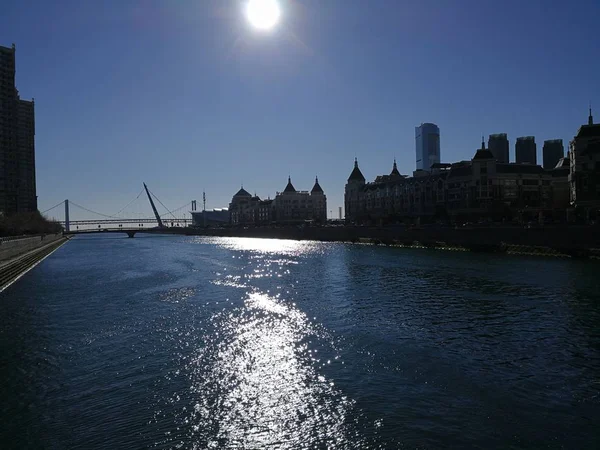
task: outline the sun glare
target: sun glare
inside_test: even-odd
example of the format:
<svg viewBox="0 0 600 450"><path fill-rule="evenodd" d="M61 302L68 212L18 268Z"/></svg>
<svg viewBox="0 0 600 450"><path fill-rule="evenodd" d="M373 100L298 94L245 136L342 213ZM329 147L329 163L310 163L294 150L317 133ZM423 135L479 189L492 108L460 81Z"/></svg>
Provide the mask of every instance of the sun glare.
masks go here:
<svg viewBox="0 0 600 450"><path fill-rule="evenodd" d="M280 7L277 0L248 0L246 7L246 15L248 20L253 27L260 30L269 30L275 27L279 20L281 13Z"/></svg>

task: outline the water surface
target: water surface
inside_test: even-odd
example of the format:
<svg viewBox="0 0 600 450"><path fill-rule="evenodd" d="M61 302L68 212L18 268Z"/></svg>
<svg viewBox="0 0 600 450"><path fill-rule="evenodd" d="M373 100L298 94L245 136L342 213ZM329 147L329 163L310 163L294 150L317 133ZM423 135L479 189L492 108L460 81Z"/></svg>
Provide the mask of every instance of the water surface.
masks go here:
<svg viewBox="0 0 600 450"><path fill-rule="evenodd" d="M1 398L0 433L2 448L227 448L330 449L447 448L599 448L600 440L600 265L589 262L292 241L137 235L135 239L102 235L76 237L0 295Z"/></svg>

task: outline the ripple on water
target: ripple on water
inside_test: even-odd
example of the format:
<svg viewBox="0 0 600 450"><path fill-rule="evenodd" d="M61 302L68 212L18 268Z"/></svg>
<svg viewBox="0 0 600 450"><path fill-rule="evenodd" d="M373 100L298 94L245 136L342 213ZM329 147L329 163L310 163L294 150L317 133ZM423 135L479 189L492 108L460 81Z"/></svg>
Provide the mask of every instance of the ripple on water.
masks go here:
<svg viewBox="0 0 600 450"><path fill-rule="evenodd" d="M311 324L304 313L288 303L260 292L248 294L243 307L214 314L211 320L212 329L207 329L201 339L202 343L185 368L188 373L194 405L183 414L182 423L191 424L189 437L195 448L313 448L325 445L343 449L351 443L347 427L348 412L353 408L353 402L336 389L334 382L317 371L307 341L320 333Z"/></svg>
<svg viewBox="0 0 600 450"><path fill-rule="evenodd" d="M159 294L159 300L164 302L173 303L178 303L187 299L195 295L196 293L196 289L189 287L183 287L179 288L173 288Z"/></svg>

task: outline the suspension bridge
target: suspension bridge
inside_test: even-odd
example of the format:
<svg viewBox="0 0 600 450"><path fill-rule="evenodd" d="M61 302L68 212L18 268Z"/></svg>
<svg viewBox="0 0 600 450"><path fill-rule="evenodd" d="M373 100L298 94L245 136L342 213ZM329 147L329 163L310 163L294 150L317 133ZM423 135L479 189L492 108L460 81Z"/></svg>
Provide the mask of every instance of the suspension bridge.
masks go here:
<svg viewBox="0 0 600 450"><path fill-rule="evenodd" d="M85 234L102 232L125 233L131 238L138 232L151 233L164 233L173 234L193 223L192 219L184 214L189 210L196 211L196 201L193 200L174 210L169 210L156 195L152 193L144 182L143 188L137 196L115 214L107 214L95 211L67 199L42 212L46 216L51 212L61 211L64 207L64 218L56 220L63 226L66 234ZM131 206L142 197L143 192L146 192L154 217L142 217L140 213L137 217L127 217L127 214L131 214ZM89 218L71 220L72 207L76 207L78 214L85 213ZM154 200L155 200L167 211L162 214L159 213Z"/></svg>

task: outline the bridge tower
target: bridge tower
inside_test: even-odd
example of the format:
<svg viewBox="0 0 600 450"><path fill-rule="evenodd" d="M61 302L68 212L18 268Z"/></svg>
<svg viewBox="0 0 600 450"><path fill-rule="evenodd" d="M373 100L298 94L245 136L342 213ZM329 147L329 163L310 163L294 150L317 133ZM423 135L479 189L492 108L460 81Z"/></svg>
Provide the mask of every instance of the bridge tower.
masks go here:
<svg viewBox="0 0 600 450"><path fill-rule="evenodd" d="M153 211L155 216L158 223L158 227L160 228L164 228L165 227L158 212L152 199L148 189L145 183L143 183L145 189L149 200Z"/></svg>
<svg viewBox="0 0 600 450"><path fill-rule="evenodd" d="M67 198L64 202L65 210L65 230L66 232L70 232L70 228L69 209L69 201Z"/></svg>

